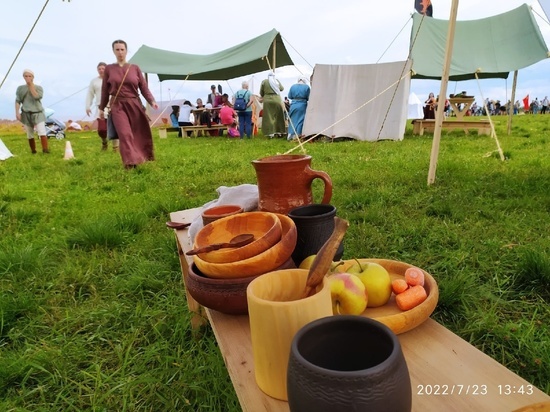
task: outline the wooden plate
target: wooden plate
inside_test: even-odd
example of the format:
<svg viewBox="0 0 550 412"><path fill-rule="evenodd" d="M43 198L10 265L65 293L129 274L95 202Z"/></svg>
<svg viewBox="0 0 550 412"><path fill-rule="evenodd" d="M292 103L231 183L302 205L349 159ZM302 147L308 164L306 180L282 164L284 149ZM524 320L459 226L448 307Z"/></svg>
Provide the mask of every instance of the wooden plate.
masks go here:
<svg viewBox="0 0 550 412"><path fill-rule="evenodd" d="M386 305L375 308L367 308L362 315L379 321L385 324L397 334L406 332L418 326L430 317L437 305L439 293L437 284L435 280L430 274L423 270L425 277L425 282L424 286L428 295L427 299L421 304L407 311L401 311L397 306L393 292L389 301ZM404 278L405 271L410 267L415 266L403 262L384 259L357 259L361 262L374 262L383 266L389 273L392 280L398 278ZM357 261L354 260L345 260L343 265L338 267L338 272L343 272Z"/></svg>

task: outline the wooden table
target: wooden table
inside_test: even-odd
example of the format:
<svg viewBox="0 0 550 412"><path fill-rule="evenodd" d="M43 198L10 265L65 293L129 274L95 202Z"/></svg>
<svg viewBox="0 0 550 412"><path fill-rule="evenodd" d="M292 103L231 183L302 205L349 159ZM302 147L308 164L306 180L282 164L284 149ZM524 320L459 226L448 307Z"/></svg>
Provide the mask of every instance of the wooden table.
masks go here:
<svg viewBox="0 0 550 412"><path fill-rule="evenodd" d="M194 119L194 125L200 125L200 116L204 111L209 110L213 113L220 110L222 106L216 106L218 107L213 107L209 109L206 109L206 107L198 108L194 108L190 111L193 115Z"/></svg>
<svg viewBox="0 0 550 412"><path fill-rule="evenodd" d="M449 98L450 103L456 116L457 120L462 120L464 116L467 112L473 103L475 99L474 97L456 97L454 98ZM463 104L462 108L459 107Z"/></svg>
<svg viewBox="0 0 550 412"><path fill-rule="evenodd" d="M479 350L432 319L428 320L418 327L398 336L407 362L411 378L413 397L413 411L479 411L490 412L512 411L521 407L540 402L550 402L550 397ZM274 399L264 394L255 383L252 349L248 316L237 316L225 315L214 310L202 309L192 297L187 295L189 309L197 314L192 320L192 326L197 327L205 322L204 313L211 325L243 411L257 412L266 411L289 411L288 403ZM187 229L175 231L184 283L188 272L188 265L193 259L184 254L191 246ZM171 220L178 222L191 222L200 212L200 208L170 213Z"/></svg>

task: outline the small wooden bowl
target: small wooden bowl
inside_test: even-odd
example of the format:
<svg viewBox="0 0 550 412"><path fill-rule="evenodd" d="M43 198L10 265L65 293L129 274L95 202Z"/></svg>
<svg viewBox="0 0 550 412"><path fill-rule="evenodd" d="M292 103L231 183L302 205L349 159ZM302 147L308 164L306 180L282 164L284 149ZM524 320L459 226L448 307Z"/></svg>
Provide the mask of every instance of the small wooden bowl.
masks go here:
<svg viewBox="0 0 550 412"><path fill-rule="evenodd" d="M297 231L294 222L287 215L276 214L280 221L282 226L282 235L280 241L270 248L263 252L246 259L225 263L214 263L205 261L198 255L193 256L194 262L202 273L211 278L234 278L255 276L261 274L269 272L280 266L290 258L297 242Z"/></svg>
<svg viewBox="0 0 550 412"><path fill-rule="evenodd" d="M219 206L215 206L205 210L201 214L204 227L208 224L225 217L241 213L244 211L242 207L238 205L221 205Z"/></svg>
<svg viewBox="0 0 550 412"><path fill-rule="evenodd" d="M248 305L246 291L250 282L263 274L242 278L218 279L206 277L193 262L189 268L189 274L186 279L186 287L190 294L197 302L203 306L226 314L235 315L243 315L248 314ZM289 269L295 269L295 264L291 258L285 262L276 270Z"/></svg>
<svg viewBox="0 0 550 412"><path fill-rule="evenodd" d="M423 303L407 311L401 311L397 306L395 299L395 294L392 293L390 300L386 305L374 308L367 308L362 315L376 320L388 326L394 333L398 334L406 332L418 326L430 317L434 310L437 304L439 295L438 286L435 280L430 274L423 270L425 277L425 287L428 297ZM404 278L405 272L409 267L413 267L413 265L403 262L385 259L357 259L361 262L372 262L380 264L389 272L391 279ZM352 264L356 263L355 260L346 260L344 264L338 267L338 272L345 272Z"/></svg>
<svg viewBox="0 0 550 412"><path fill-rule="evenodd" d="M202 247L217 243L223 243L227 242L237 235L247 233L254 234L254 241L244 246L237 248L226 248L199 254L200 259L212 263L228 263L248 259L265 251L280 241L282 233L282 227L281 222L277 215L269 212L246 212L222 218L203 227L197 234L194 241L194 248Z"/></svg>

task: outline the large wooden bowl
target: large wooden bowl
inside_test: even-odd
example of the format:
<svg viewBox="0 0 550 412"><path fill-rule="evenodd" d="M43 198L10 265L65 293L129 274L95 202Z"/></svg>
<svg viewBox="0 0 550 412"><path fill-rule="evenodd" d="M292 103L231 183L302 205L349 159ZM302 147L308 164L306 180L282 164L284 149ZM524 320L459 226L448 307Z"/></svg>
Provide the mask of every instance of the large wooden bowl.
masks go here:
<svg viewBox="0 0 550 412"><path fill-rule="evenodd" d="M201 272L207 276L213 278L234 278L254 276L272 271L283 264L291 256L297 241L297 231L294 222L287 215L276 214L280 221L282 226L282 235L280 241L270 248L261 253L246 259L225 263L214 263L205 261L198 255L193 256L194 262ZM211 223L212 225L218 221Z"/></svg>
<svg viewBox="0 0 550 412"><path fill-rule="evenodd" d="M280 220L276 214L267 212L246 212L225 217L212 222L201 229L195 237L194 244L194 248L203 247L211 244L228 242L234 237L240 234L249 233L254 234L255 240L247 245L237 248L225 248L205 253L199 254L200 259L213 263L226 263L244 260L259 254L265 251L280 241L282 233L282 226Z"/></svg>
<svg viewBox="0 0 550 412"><path fill-rule="evenodd" d="M192 297L200 304L205 307L224 313L234 315L239 315L248 314L248 305L246 291L249 284L260 275L242 278L219 279L206 277L193 263L189 268L189 273L186 279L185 286ZM290 269L294 269L295 265L293 260L290 258L276 270Z"/></svg>
<svg viewBox="0 0 550 412"><path fill-rule="evenodd" d="M437 284L435 280L430 274L423 270L425 277L425 282L424 286L428 295L427 299L421 304L407 311L401 311L397 306L393 292L390 300L387 304L380 307L372 308L367 308L362 315L363 316L375 319L388 326L394 333L398 334L406 332L418 326L430 317L434 310L438 301L439 293ZM361 262L374 262L383 266L389 273L392 280L398 278L404 278L405 271L413 265L398 261L383 259L357 259ZM343 272L357 261L354 260L346 260L344 264L338 267L338 271Z"/></svg>

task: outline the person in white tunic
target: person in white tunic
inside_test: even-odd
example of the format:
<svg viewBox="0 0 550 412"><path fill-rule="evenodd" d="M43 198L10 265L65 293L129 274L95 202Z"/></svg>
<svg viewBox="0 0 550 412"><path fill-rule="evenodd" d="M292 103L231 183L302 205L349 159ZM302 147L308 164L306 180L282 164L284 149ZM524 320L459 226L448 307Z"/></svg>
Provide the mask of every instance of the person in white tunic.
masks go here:
<svg viewBox="0 0 550 412"><path fill-rule="evenodd" d="M101 93L104 71L105 71L106 63L100 62L97 67L98 76L92 79L89 85L85 103L87 116L92 116L92 107L94 107L93 114L93 118L97 120L97 128L98 134L102 141L102 150L107 150L108 146L107 133L107 122L105 118L103 119L99 118L98 110L97 108L101 97ZM118 139L112 140L113 146L113 150L117 151L118 143Z"/></svg>

